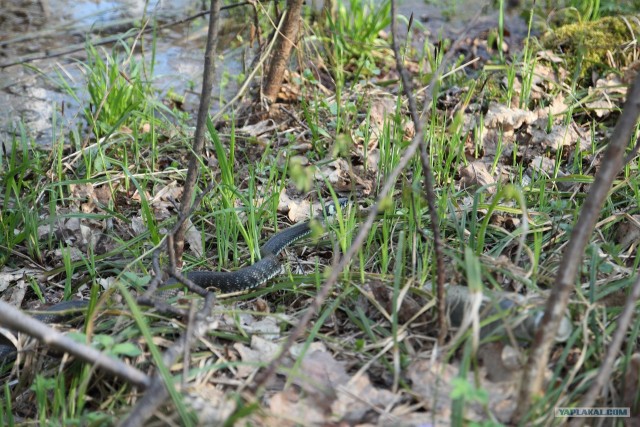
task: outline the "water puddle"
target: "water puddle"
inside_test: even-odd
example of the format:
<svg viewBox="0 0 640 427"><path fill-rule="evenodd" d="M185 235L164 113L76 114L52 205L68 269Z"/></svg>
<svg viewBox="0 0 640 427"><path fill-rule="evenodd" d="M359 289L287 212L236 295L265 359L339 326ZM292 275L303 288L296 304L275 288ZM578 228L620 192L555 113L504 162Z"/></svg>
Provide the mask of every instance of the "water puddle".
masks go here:
<svg viewBox="0 0 640 427"><path fill-rule="evenodd" d="M14 134L20 134L21 130L37 143L43 145L50 144L55 133L52 129L53 116L58 125L71 126L78 123L81 115L79 102L61 88L59 83L63 79L75 88L82 88L86 85L81 62L84 57L84 40L88 33L93 41L124 33L144 16L153 16L161 23L176 21L199 12L204 2L181 0L150 4L145 12L145 2L140 0L84 1L59 0L35 1L4 0L0 17L0 105L4 106L0 111L0 143L10 145ZM185 97L182 109L191 113L197 108L202 75L202 66L207 17L168 27L159 32L156 41L155 65L152 80L160 100L170 91ZM443 6L417 0L399 1L399 12L407 17L413 12L414 18L424 29L419 33L436 41L440 36L453 37L465 27L465 22L475 15L483 2L476 0L459 1ZM236 29L227 30L229 39L219 43L223 59L217 58L217 73L218 88L214 90L212 110L235 94L238 82L233 78L243 73L244 64L251 60L252 54L239 42L237 48L233 48L235 34L247 34L248 22L235 22ZM526 35L526 26L523 20L515 14L511 24L519 34ZM494 28L497 21L497 13L489 13L484 17ZM145 59L151 58L151 44L147 41L145 45ZM25 59L31 59L24 64L15 64Z"/></svg>

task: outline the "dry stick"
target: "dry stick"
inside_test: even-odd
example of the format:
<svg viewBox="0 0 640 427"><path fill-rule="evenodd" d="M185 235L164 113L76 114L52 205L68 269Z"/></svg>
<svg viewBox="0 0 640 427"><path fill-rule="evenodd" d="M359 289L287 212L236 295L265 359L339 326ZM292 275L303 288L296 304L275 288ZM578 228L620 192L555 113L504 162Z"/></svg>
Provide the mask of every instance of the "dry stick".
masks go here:
<svg viewBox="0 0 640 427"><path fill-rule="evenodd" d="M622 113L619 118L601 162L601 166L586 198L578 220L573 228L571 236L557 273L555 286L551 290L541 324L537 331L519 392L518 405L514 414L515 421L524 419L530 407L531 398L539 393L542 383L544 368L548 362L549 352L560 323L566 309L570 293L574 287L576 274L583 258L584 250L589 240L613 181L623 166L625 149L629 144L640 114L640 73L638 73L629 92Z"/></svg>
<svg viewBox="0 0 640 427"><path fill-rule="evenodd" d="M204 134L209 113L214 76L215 66L214 60L218 36L220 5L220 0L211 0L211 13L204 59L204 71L201 95L194 138L194 142L190 158L188 170L183 192L181 204L181 213L185 214L191 209L191 200L194 190L195 185L199 172L199 160L204 144ZM175 249L177 258L181 259L184 247L184 237L186 230L186 223L183 223L175 237Z"/></svg>
<svg viewBox="0 0 640 427"><path fill-rule="evenodd" d="M301 336L306 326L325 300L340 274L348 264L366 239L379 211L380 206L383 200L395 184L397 178L416 152L419 145L423 138L422 133L416 130L416 134L400 159L396 167L388 176L374 204L371 208L366 219L348 250L337 265L332 266L331 273L322 286L316 297L287 339L281 351L276 358L271 361L261 376L257 376L255 381L251 388L254 392L264 385L274 375L276 370L297 339ZM425 95L425 105L429 105L433 97L435 84L441 77L444 69L470 27L470 25L454 42L450 51L444 56L440 65L431 78L429 89ZM478 14L473 20L477 20Z"/></svg>
<svg viewBox="0 0 640 427"><path fill-rule="evenodd" d="M337 280L340 273L348 264L366 239L379 211L380 205L387 194L393 187L399 174L406 166L415 153L422 138L422 132L416 132L411 144L408 146L395 169L388 176L377 198L360 230L348 250L337 265L332 266L331 273L316 296L312 303L289 336L278 356L269 364L263 374L257 377L252 389L257 390L269 380L298 337L301 336L306 326L325 300ZM433 76L434 80L441 74L442 65ZM432 96L432 91L427 96Z"/></svg>
<svg viewBox="0 0 640 427"><path fill-rule="evenodd" d="M100 368L138 387L147 388L151 382L150 378L142 372L87 345L76 342L58 331L37 320L4 301L0 301L0 324L9 329L21 332L37 339L44 344L69 354L92 365Z"/></svg>
<svg viewBox="0 0 640 427"><path fill-rule="evenodd" d="M148 301L155 292L157 288L163 281L163 273L159 261L161 250L166 246L170 260L175 258L175 254L173 244L167 244L168 236L174 236L186 221L200 204L205 195L209 193L213 188L216 182L211 182L196 198L189 211L185 215L180 215L176 223L168 234L164 241L159 244L154 251L152 261L152 266L155 276L148 286L143 298ZM170 274L180 281L181 276L179 276L174 262L170 267ZM189 286L201 288L187 280L184 283L191 289ZM195 292L201 295L200 291Z"/></svg>
<svg viewBox="0 0 640 427"><path fill-rule="evenodd" d="M120 427L135 427L143 425L153 414L156 410L168 397L168 391L164 384L161 375L156 375L151 382L145 395L141 398L128 416L120 425ZM215 301L215 294L209 294L205 299L204 308L196 313L194 324L193 333L189 333L188 329L173 345L173 346L166 350L163 356L163 363L167 366L172 365L180 354L184 352L185 348L191 347L196 338L204 334L207 330L208 316L211 312Z"/></svg>
<svg viewBox="0 0 640 427"><path fill-rule="evenodd" d="M277 42L269 68L264 88L264 95L269 103L273 103L276 99L284 76L284 72L287 67L293 45L293 41L296 37L298 33L302 7L304 0L287 0L286 16L282 31L277 33Z"/></svg>
<svg viewBox="0 0 640 427"><path fill-rule="evenodd" d="M193 341L196 335L203 334L207 316L211 311L216 295L206 291L181 275L176 268L176 251L181 257L184 241L184 235L186 228L186 220L199 204L205 194L213 188L214 183L210 184L205 191L198 196L192 205L190 201L198 174L198 158L204 144L204 131L209 110L214 71L214 61L219 23L220 2L216 0L211 0L210 18L205 57L205 65L201 97L194 140L194 145L191 157L181 204L181 213L177 223L167 236L166 243L170 261L170 274L184 284L188 289L205 297L205 307L198 314L194 324L198 333L191 333L192 329L188 328L178 341L164 353L163 362L167 366L173 364L178 355L186 351ZM121 425L129 427L143 425L152 415L159 405L165 401L169 393L161 377L157 375L154 379L148 391ZM158 260L160 246L154 256L153 266L157 276L154 280L153 292L157 287L161 273ZM178 243L178 250L174 245L174 235Z"/></svg>
<svg viewBox="0 0 640 427"><path fill-rule="evenodd" d="M617 323L614 336L608 348L607 353L597 376L591 385L588 392L584 395L580 402L579 407L592 407L606 381L610 376L615 359L625 337L635 310L637 300L640 298L640 274L636 280L632 288L631 292L627 297L625 305ZM574 418L570 425L576 427L584 424L584 420L579 418Z"/></svg>
<svg viewBox="0 0 640 427"><path fill-rule="evenodd" d="M434 253L436 260L437 290L437 307L439 332L438 337L438 344L443 346L447 333L446 309L444 283L445 279L444 262L442 247L443 243L440 235L435 193L433 176L426 148L426 144L423 137L420 142L420 155L424 172L424 187L429 211L434 242ZM396 68L401 78L404 92L408 99L409 109L416 132L423 134L423 126L419 116L410 78L403 64L403 59L400 54L397 39L396 5L395 0L391 0L392 38L392 47L396 61ZM436 86L436 82L432 81L431 85Z"/></svg>

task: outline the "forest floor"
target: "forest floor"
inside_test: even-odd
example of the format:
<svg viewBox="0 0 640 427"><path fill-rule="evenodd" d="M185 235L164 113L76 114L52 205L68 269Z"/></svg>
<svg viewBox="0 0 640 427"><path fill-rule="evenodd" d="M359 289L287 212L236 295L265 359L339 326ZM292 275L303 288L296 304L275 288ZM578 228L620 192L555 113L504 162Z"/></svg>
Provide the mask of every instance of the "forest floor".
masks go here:
<svg viewBox="0 0 640 427"><path fill-rule="evenodd" d="M435 188L437 217L445 263L449 333L438 343L435 248L424 183L425 171L419 155L411 156L385 197L380 195L417 134L391 48L390 4L353 1L349 10L339 1L332 15L307 15L295 51L295 66L288 71L276 102L267 109L258 102L260 78L247 79L259 61L233 74L219 71L222 87L241 88L245 79L254 84L233 103L221 89L207 129L195 192L203 196L189 220L182 270L233 271L258 261L261 245L274 234L319 213L323 205L344 196L351 201L327 227L288 247L281 258L284 272L264 286L234 295L217 295L206 330L181 360L165 367L172 398L156 410L150 425L234 424L263 425L500 425L512 422L528 351L575 223L602 163L602 158L640 61L636 37L640 29L632 10L609 11L604 18L578 10L579 24L567 24L574 9L555 14L538 4L521 10L526 31L511 35L500 10L495 20L470 20L464 34L442 36L428 31L428 19L401 17L401 51L417 103ZM151 78L155 34L139 32L108 47L86 43L80 81L60 71L55 83L74 103L70 120L63 104L52 110L50 146L35 144L32 131L22 123L8 138L0 169L0 298L29 312L67 300L89 300L88 311L58 326L70 336L151 375L162 361L161 356L189 327L190 319L136 304L131 295L142 295L153 277L152 258L176 220L194 135L192 111L185 111L185 99L200 89L157 91ZM630 157L615 179L586 250L572 296L544 375L544 389L525 413L523 424L562 424L554 409L575 407L595 381L638 267L640 181L637 156ZM62 356L14 332L0 329L1 340L19 348L18 360L1 365L0 425L116 425L141 403L145 391L73 357ZM627 333L597 407L628 407L637 416L640 318L635 318ZM237 30L229 45L265 56L276 23L274 4L257 3L254 25L234 26L246 13L233 8L224 28ZM269 381L256 391L254 385L311 305L318 308ZM359 248L322 299L317 297L330 273L347 252L377 199L379 211ZM186 312L203 300L187 290L169 301ZM162 251L160 265L169 265L168 256Z"/></svg>

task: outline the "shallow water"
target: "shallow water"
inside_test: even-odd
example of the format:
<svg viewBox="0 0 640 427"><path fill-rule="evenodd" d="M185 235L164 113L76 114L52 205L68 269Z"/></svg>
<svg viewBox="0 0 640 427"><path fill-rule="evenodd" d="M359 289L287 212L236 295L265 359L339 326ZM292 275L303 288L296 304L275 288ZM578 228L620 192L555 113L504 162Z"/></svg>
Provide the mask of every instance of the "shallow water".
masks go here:
<svg viewBox="0 0 640 427"><path fill-rule="evenodd" d="M8 144L15 133L20 134L22 127L32 141L44 145L50 144L55 133L52 129L52 118L56 114L55 123L66 128L82 121L78 101L61 89L59 82L63 79L76 88L80 88L79 96L81 100L87 97L81 92L86 83L82 72L83 46L85 35L92 33L92 40L124 32L131 27L133 20L139 20L144 16L154 16L162 23L174 21L201 11L202 4L207 2L183 0L151 3L148 9L144 8L145 2L137 0L113 0L109 1L63 0L38 1L0 0L0 106L0 142ZM203 54L206 34L206 20L199 19L183 24L169 27L158 34L156 48L156 61L152 79L160 100L170 90L186 98L181 108L188 112L196 111L201 82ZM429 3L418 0L399 1L399 13L408 17L412 12L421 37L435 40L441 36L454 38L480 9L484 2L475 0ZM214 89L212 110L217 110L219 103L231 98L237 89L237 82L233 77L240 74L254 54L241 44L233 48L235 36L240 33L246 38L248 22L232 22L228 19L221 34L228 36L219 45L223 59L217 66L217 82L226 71L225 87ZM489 11L482 18L495 27L497 13ZM518 33L523 34L524 22L516 16L512 21L518 25ZM74 46L78 47L78 51L58 56L53 56ZM30 61L23 64L7 65L35 57L49 57ZM150 58L150 44L146 42L146 58Z"/></svg>

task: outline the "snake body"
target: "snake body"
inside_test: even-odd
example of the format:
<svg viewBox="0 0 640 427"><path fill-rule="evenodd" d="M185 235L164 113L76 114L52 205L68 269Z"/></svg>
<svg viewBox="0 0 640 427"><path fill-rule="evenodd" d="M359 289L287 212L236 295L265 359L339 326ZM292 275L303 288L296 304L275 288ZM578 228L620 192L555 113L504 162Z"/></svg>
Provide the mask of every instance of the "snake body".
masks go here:
<svg viewBox="0 0 640 427"><path fill-rule="evenodd" d="M203 288L214 288L223 293L228 293L246 291L259 287L280 274L282 270L282 266L278 256L285 248L311 234L311 221L323 221L324 217L334 216L336 209L335 204L326 204L323 215L287 228L271 237L260 249L261 259L253 264L232 272L194 271L186 273L186 277L195 284ZM87 307L88 301L84 300L62 301L45 310L36 313L32 316L43 323L54 323L63 321ZM6 361L15 358L16 348L0 334L0 366ZM345 206L349 199L341 198L337 200L341 208ZM165 285L170 285L178 283L175 279L170 279Z"/></svg>
<svg viewBox="0 0 640 427"><path fill-rule="evenodd" d="M311 233L311 221L307 221L288 228L278 233L268 240L260 249L261 259L251 265L232 272L194 271L187 273L186 277L195 284L203 288L216 288L222 293L240 292L253 289L262 285L280 274L282 267L277 256L288 246L302 239ZM172 279L167 282L168 285L177 283L176 279Z"/></svg>

